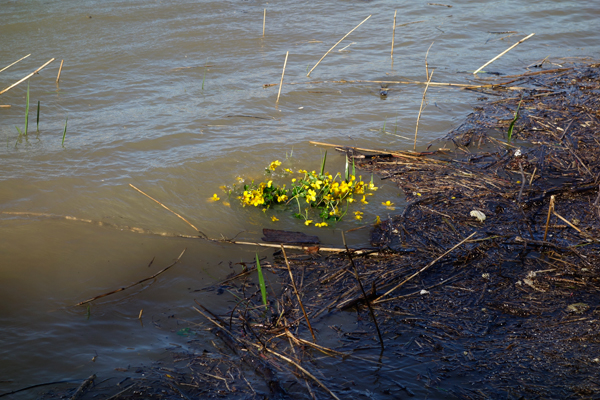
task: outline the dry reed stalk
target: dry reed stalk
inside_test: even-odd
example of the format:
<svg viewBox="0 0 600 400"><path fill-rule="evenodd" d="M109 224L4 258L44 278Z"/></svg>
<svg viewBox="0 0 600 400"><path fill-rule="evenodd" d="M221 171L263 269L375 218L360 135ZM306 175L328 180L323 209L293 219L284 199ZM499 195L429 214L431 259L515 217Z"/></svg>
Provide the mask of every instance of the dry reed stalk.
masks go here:
<svg viewBox="0 0 600 400"><path fill-rule="evenodd" d="M370 15L349 32L332 47L328 50L325 54L315 65L307 74L307 78L312 72L327 55L340 43L355 30L365 22L372 16Z"/></svg>
<svg viewBox="0 0 600 400"><path fill-rule="evenodd" d="M265 348L266 351L284 360L293 365L313 380L327 392L331 396L337 400L341 400L319 380L313 375L299 364L287 357L272 350L268 348Z"/></svg>
<svg viewBox="0 0 600 400"><path fill-rule="evenodd" d="M543 236L543 241L546 241L551 215L554 209L555 197L553 194L550 199L549 207L548 212L546 224L545 229L544 238Z"/></svg>
<svg viewBox="0 0 600 400"><path fill-rule="evenodd" d="M288 85L296 85L332 83L339 83L343 84L356 83L368 83L391 84L409 84L424 85L428 82L418 81L392 81L370 80L333 80L329 81L320 81L296 82L288 83ZM435 82L430 82L430 86L444 86L464 88L468 89L489 88L503 87L506 90L522 90L526 88L518 86L512 86L506 87L505 85L516 81L520 79L515 79L510 81L493 84L480 85L466 84ZM275 86L278 84L264 84L263 87Z"/></svg>
<svg viewBox="0 0 600 400"><path fill-rule="evenodd" d="M36 70L23 78L12 85L1 91L0 90L0 95L4 93L23 82L31 77L37 73L49 64L55 60L55 58L51 59Z"/></svg>
<svg viewBox="0 0 600 400"><path fill-rule="evenodd" d="M426 53L425 62L426 73L426 77L429 77L428 66L428 54L432 46L433 46L434 42L432 42L432 43L429 47Z"/></svg>
<svg viewBox="0 0 600 400"><path fill-rule="evenodd" d="M221 242L234 244L241 245L250 245L255 246L275 248L279 248L280 244L269 243L255 242L251 242L228 240L218 240ZM338 253L344 252L347 250L343 248L327 247L319 247L318 250L319 251ZM284 245L285 249L296 250L310 251L310 246ZM379 252L371 250L359 250L351 249L355 255L361 255L367 253L375 255L379 254Z"/></svg>
<svg viewBox="0 0 600 400"><path fill-rule="evenodd" d="M167 206L145 193L141 190L131 184L128 185L132 187L132 188L154 201L160 205L164 208L177 216L189 225L195 230L199 232L201 232L195 226L182 216L168 208Z"/></svg>
<svg viewBox="0 0 600 400"><path fill-rule="evenodd" d="M184 249L173 263L166 267L161 270L155 274L149 277L132 284L101 295L96 296L87 300L77 303L76 306L82 305L93 301L106 296L120 292L147 281L155 278L166 271L179 262L184 253L185 253L186 249ZM154 258L150 264L151 265L154 260ZM141 311L140 314L141 317Z"/></svg>
<svg viewBox="0 0 600 400"><path fill-rule="evenodd" d="M0 105L0 108L9 108L12 106L10 105Z"/></svg>
<svg viewBox="0 0 600 400"><path fill-rule="evenodd" d="M309 141L310 144L331 147L350 149L358 151L362 151L383 154L391 154L392 156L408 158L412 159L423 160L422 154L417 153L413 153L398 151L385 151L363 148L346 146L342 145L323 143L321 142ZM427 163L447 164L447 162L439 160L431 159L427 159Z"/></svg>
<svg viewBox="0 0 600 400"><path fill-rule="evenodd" d="M501 53L486 63L474 72L472 74L476 74L482 70L482 69L490 64L499 58L518 45L536 34L534 33L533 33L522 39Z"/></svg>
<svg viewBox="0 0 600 400"><path fill-rule="evenodd" d="M378 336L380 343L382 354L384 350L384 344L380 329L370 301L365 291L363 286L357 269L347 245L345 235L342 229L342 236L344 245L347 250L347 254L355 273L355 277L358 282L360 288L364 298L364 300L367 305L377 331Z"/></svg>
<svg viewBox="0 0 600 400"><path fill-rule="evenodd" d="M434 70L432 70L431 74L429 74L425 89L424 90L422 99L416 125L416 128L414 140L414 148L412 149L416 150L416 144L418 132L418 128L424 104L427 91L430 84L431 78L434 72Z"/></svg>
<svg viewBox="0 0 600 400"><path fill-rule="evenodd" d="M436 263L441 259L463 244L476 234L478 232L474 232L440 256L412 275L407 278L403 281L373 301L373 304L376 304L380 302L379 300L388 295L405 284L407 282L421 273Z"/></svg>
<svg viewBox="0 0 600 400"><path fill-rule="evenodd" d="M281 79L279 87L278 95L277 97L276 104L278 104L282 88L284 76L285 71L289 53L289 51L287 51L284 63Z"/></svg>
<svg viewBox="0 0 600 400"><path fill-rule="evenodd" d="M2 72L12 66L26 58L30 56L32 54L29 54L25 56L9 65L0 70L0 72Z"/></svg>
<svg viewBox="0 0 600 400"><path fill-rule="evenodd" d="M263 31L262 35L264 38L265 34L266 17L266 8L264 9L263 22Z"/></svg>
<svg viewBox="0 0 600 400"><path fill-rule="evenodd" d="M63 65L64 61L64 60L65 59L61 60L61 62L58 72L56 80L56 83L59 83L59 81Z"/></svg>
<svg viewBox="0 0 600 400"><path fill-rule="evenodd" d="M316 342L316 338L309 319L304 307L296 286L295 281L291 269L283 244L281 244L281 248L288 270L293 288L300 306L303 313L314 342Z"/></svg>
<svg viewBox="0 0 600 400"><path fill-rule="evenodd" d="M397 10L395 10L393 22L393 31L392 38L391 53L392 65L393 63L393 58L394 44L395 38L396 20Z"/></svg>
<svg viewBox="0 0 600 400"><path fill-rule="evenodd" d="M143 309L141 309L139 313L138 318L140 320L142 319L143 311Z"/></svg>

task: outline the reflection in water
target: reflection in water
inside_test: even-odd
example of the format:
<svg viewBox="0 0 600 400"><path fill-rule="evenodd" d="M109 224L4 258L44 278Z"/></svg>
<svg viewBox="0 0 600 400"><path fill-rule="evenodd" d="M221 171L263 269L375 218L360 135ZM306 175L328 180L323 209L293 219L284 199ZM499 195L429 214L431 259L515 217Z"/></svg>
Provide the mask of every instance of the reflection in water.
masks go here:
<svg viewBox="0 0 600 400"><path fill-rule="evenodd" d="M160 357L169 343L186 343L174 333L180 320L197 318L189 311L197 290L233 271L227 262L253 258L257 249L132 233L127 227L193 235L196 231L129 187L130 183L172 208L212 238L240 236L257 241L263 227L304 231L319 235L323 243L340 244L339 230L361 225L349 220L327 230L300 226L296 219L280 216L276 224L268 214L241 207L217 188L240 177L260 180L268 162L280 158L288 169L310 164L317 170L324 151L308 144L309 140L370 148L405 149L413 146L410 137L416 123L423 87L408 84L390 91L376 84L307 82L373 80L384 75L386 80L425 80L425 53L433 41L427 60L438 81L463 83L482 80L458 71L472 71L530 32L537 34L489 66L502 74L522 73L527 65L551 55L545 68L556 68L559 56L584 56L598 53L597 8L595 1L532 3L513 1L454 3L452 8L407 3L398 9L393 70L389 54L395 2L346 2L342 19L336 2L317 2L307 11L302 4L269 4L266 37L262 37L263 4L220 2L86 2L17 2L2 4L0 69L30 52L32 56L0 73L0 86L4 89L52 57L65 61L58 86L55 82L57 61L30 80L30 135L18 145L16 127L24 125L26 85L22 84L0 96L0 121L0 137L7 145L0 148L0 209L72 216L111 223L124 230L67 220L3 215L0 221L0 329L3 339L0 357L1 392L43 381L80 376ZM420 147L460 123L480 94L447 87L430 87L427 100L439 106L425 108L419 124ZM184 248L188 249L181 262L152 283L93 304L86 320L86 309L72 305L96 294L143 279L171 263ZM398 205L398 191L384 180L370 204L362 209L366 222L394 214L380 204L390 199ZM307 70L344 34L371 13L373 17L346 39L353 45L331 53L307 79ZM276 108L277 85L281 71L281 59L290 51L281 99ZM327 161L331 170L343 170L344 159L330 154ZM36 102L41 101L40 132L32 132ZM381 134L385 121L396 121L394 135ZM366 244L365 229L353 232L353 243ZM64 149L60 143L67 113L70 120ZM214 298L211 307L227 309L220 298ZM496 35L503 31L518 31L521 36ZM217 192L222 202L206 201ZM136 319L143 308L144 326Z"/></svg>

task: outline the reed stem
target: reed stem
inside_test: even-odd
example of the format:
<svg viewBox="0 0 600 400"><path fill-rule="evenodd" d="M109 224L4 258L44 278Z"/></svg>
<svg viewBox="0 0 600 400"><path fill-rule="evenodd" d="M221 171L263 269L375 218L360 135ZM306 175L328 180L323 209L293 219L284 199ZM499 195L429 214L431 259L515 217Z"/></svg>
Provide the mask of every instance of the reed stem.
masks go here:
<svg viewBox="0 0 600 400"><path fill-rule="evenodd" d="M278 95L277 97L276 104L278 104L282 88L285 71L289 53L289 51L287 51L284 63L281 79L279 87Z"/></svg>
<svg viewBox="0 0 600 400"><path fill-rule="evenodd" d="M10 86L1 91L0 90L0 94L2 94L13 88L37 73L42 69L56 59L54 58L53 58L47 62L40 67L36 70Z"/></svg>
<svg viewBox="0 0 600 400"><path fill-rule="evenodd" d="M499 58L518 45L536 34L534 33L533 33L522 39L492 59L486 63L474 72L473 73L473 74L477 74L479 72L485 67L493 62Z"/></svg>
<svg viewBox="0 0 600 400"><path fill-rule="evenodd" d="M59 81L63 65L64 61L64 60L65 59L61 60L61 62L57 76L56 81L57 85L59 82Z"/></svg>
<svg viewBox="0 0 600 400"><path fill-rule="evenodd" d="M32 54L29 54L25 56L9 65L0 70L0 72L2 72L12 66L26 58L30 56Z"/></svg>
<svg viewBox="0 0 600 400"><path fill-rule="evenodd" d="M368 20L371 16L370 14L369 16L349 32L332 47L328 50L308 73L307 78L312 72L327 55L340 43L355 30L361 25Z"/></svg>

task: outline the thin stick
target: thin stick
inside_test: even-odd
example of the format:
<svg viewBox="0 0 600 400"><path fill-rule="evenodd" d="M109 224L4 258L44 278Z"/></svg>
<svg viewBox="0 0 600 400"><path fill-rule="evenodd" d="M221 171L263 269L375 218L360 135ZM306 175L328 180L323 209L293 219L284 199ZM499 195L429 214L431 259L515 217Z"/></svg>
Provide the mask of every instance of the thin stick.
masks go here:
<svg viewBox="0 0 600 400"><path fill-rule="evenodd" d="M60 78L61 73L64 61L64 60L65 59L61 60L61 62L58 73L56 80L56 83L58 83Z"/></svg>
<svg viewBox="0 0 600 400"><path fill-rule="evenodd" d="M9 108L12 106L10 105L0 105L0 108Z"/></svg>
<svg viewBox="0 0 600 400"><path fill-rule="evenodd" d="M419 123L422 112L425 99L426 95L426 93L430 84L431 78L434 72L434 70L433 69L430 75L429 75L423 95L417 120L415 133L414 144L414 148L412 149L416 150L416 146L418 130Z"/></svg>
<svg viewBox="0 0 600 400"><path fill-rule="evenodd" d="M332 80L326 81L292 82L287 85L309 85L329 83L338 83L342 84L359 83L376 83L420 85L424 85L428 82L418 81L393 81L371 80ZM507 90L522 90L526 88L519 86L503 86L508 84L520 80L518 79L514 79L507 82L501 82L494 84L479 85L454 83L436 82L431 82L430 86L445 86L473 89L480 88L493 88L502 87ZM277 86L277 84L266 84L262 86L264 87Z"/></svg>
<svg viewBox="0 0 600 400"><path fill-rule="evenodd" d="M12 66L26 58L30 56L32 54L29 54L25 56L9 65L0 70L0 72L2 72Z"/></svg>
<svg viewBox="0 0 600 400"><path fill-rule="evenodd" d="M296 286L295 281L291 269L283 244L281 244L281 249L283 253L290 277L291 282L297 298L312 336L314 342L316 342L316 338L309 319L304 307Z"/></svg>
<svg viewBox="0 0 600 400"><path fill-rule="evenodd" d="M320 381L313 375L300 365L291 359L268 348L265 348L266 351L288 362L293 365L300 370L305 374L312 379L327 392L336 400L341 400L332 392Z"/></svg>
<svg viewBox="0 0 600 400"><path fill-rule="evenodd" d="M185 248L178 257L173 263L161 270L155 274L147 278L141 280L128 286L120 288L110 292L100 295L94 297L84 301L77 303L76 306L82 305L112 294L120 292L147 281L155 278L159 275L163 273L179 262L180 258L182 257L186 250ZM140 314L141 317L141 311Z"/></svg>
<svg viewBox="0 0 600 400"><path fill-rule="evenodd" d="M365 19L353 29L349 32L332 47L328 50L325 54L315 65L312 69L308 72L307 77L310 76L311 73L327 55L340 43L355 30L361 25L368 20L371 16L370 14L366 19Z"/></svg>
<svg viewBox="0 0 600 400"><path fill-rule="evenodd" d="M395 10L393 22L393 30L392 41L391 50L391 54L392 64L393 62L393 56L394 46L395 36L396 22L396 18L397 10Z"/></svg>
<svg viewBox="0 0 600 400"><path fill-rule="evenodd" d="M42 69L56 59L54 58L51 59L36 70L23 78L12 85L1 91L0 90L0 95L6 92L29 78L37 73Z"/></svg>
<svg viewBox="0 0 600 400"><path fill-rule="evenodd" d="M370 302L362 284L359 274L347 245L345 235L342 229L342 235L344 246L348 249L347 254L355 273L355 276L359 284L360 289L363 294L364 300L367 305L376 328L378 335L381 347L381 351L384 352L384 344L380 329L379 328L378 323Z"/></svg>
<svg viewBox="0 0 600 400"><path fill-rule="evenodd" d="M199 232L198 228L197 228L191 223L186 219L184 217L168 208L168 207L157 200L153 198L139 189L133 185L129 184L132 188L149 198L154 201L160 205L164 208L177 216L189 225L195 230Z"/></svg>
<svg viewBox="0 0 600 400"><path fill-rule="evenodd" d="M499 58L518 45L536 34L534 33L533 33L522 39L492 59L486 63L474 72L473 74L477 74L479 72L485 67L493 62Z"/></svg>
<svg viewBox="0 0 600 400"><path fill-rule="evenodd" d="M265 36L265 32L266 18L266 8L264 9L263 24L263 31L262 35L263 37Z"/></svg>
<svg viewBox="0 0 600 400"><path fill-rule="evenodd" d="M284 63L281 79L279 87L279 90L276 102L276 104L278 104L282 88L285 70L289 53L289 51L287 51Z"/></svg>
<svg viewBox="0 0 600 400"><path fill-rule="evenodd" d="M426 53L425 62L426 73L426 77L429 77L428 64L428 54L430 50L434 43L433 41L432 43L429 47Z"/></svg>
<svg viewBox="0 0 600 400"><path fill-rule="evenodd" d="M478 232L473 232L473 233L440 256L418 271L384 294L373 301L374 305L378 303L380 299L388 295L405 284L407 282L436 263L441 259L454 250L463 244Z"/></svg>
<svg viewBox="0 0 600 400"><path fill-rule="evenodd" d="M548 212L546 224L545 229L544 238L543 236L543 241L546 241L548 229L549 227L549 223L551 216L552 213L554 209L555 196L553 194L550 199L549 207Z"/></svg>

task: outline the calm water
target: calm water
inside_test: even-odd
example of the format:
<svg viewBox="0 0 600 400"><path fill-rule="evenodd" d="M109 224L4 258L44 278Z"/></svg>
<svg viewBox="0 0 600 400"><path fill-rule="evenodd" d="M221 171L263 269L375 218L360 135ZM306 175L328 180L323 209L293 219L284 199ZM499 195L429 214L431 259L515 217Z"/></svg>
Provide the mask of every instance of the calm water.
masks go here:
<svg viewBox="0 0 600 400"><path fill-rule="evenodd" d="M17 126L24 126L26 83L1 95L0 120L0 210L65 215L164 232L195 233L188 225L127 185L133 184L180 213L211 237L231 236L258 241L263 227L299 230L320 235L324 243L340 245L340 231L361 225L348 220L328 230L306 228L286 213L275 213L281 221L274 223L260 210L206 201L223 185L235 183L236 178L261 179L266 165L278 158L286 168L318 169L324 149L308 144L309 140L370 148L411 149L423 87L415 85L392 86L387 99L380 98L377 84L294 84L322 80L426 80L424 62L430 44L429 67L435 69L434 82L472 82L471 72L531 32L537 34L485 69L508 74L526 72L524 67L547 56L558 64L561 57L597 57L600 49L600 5L595 1L458 1L446 7L419 2L369 1L260 2L250 1L0 1L0 69L30 52L31 56L0 74L0 91L54 57L58 59L30 80L31 111L28 141L17 142ZM195 297L217 309L226 309L228 299L207 298L197 290L230 274L229 263L272 253L267 250L145 235L63 219L0 215L0 393L42 382L111 373L114 368L151 363L173 346L187 346L187 338L176 334L186 319L199 321L191 309ZM482 94L431 86L419 129L419 148L460 124ZM187 247L181 262L154 283L94 302L89 320L86 307L73 307L77 302L149 276L171 263ZM384 181L369 205L362 207L367 222L388 214L381 201L403 202L397 190ZM306 73L334 43L370 14L371 18L337 47L307 78ZM279 83L286 51L290 51L280 103L275 105L278 86L263 88L264 84ZM328 170L343 169L343 159L332 151L328 152ZM396 30L393 69L390 57L392 19L396 9L398 26ZM352 233L353 244L368 244L367 229ZM37 101L41 101L40 133L35 132ZM409 363L400 366L409 376L420 367ZM65 59L59 86L55 82L61 59ZM262 37L263 8L267 8L266 35ZM64 148L60 143L67 114L68 126ZM488 32L517 31L513 36ZM416 384L411 390L421 394L423 389ZM144 325L137 319L142 308ZM201 343L213 338L199 335Z"/></svg>

